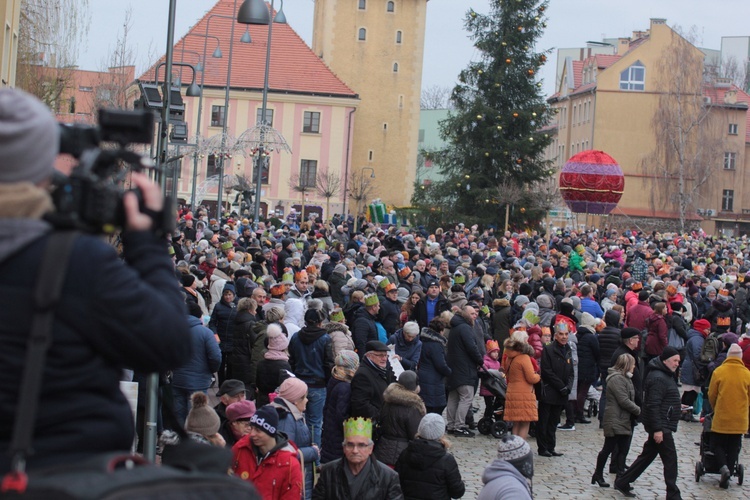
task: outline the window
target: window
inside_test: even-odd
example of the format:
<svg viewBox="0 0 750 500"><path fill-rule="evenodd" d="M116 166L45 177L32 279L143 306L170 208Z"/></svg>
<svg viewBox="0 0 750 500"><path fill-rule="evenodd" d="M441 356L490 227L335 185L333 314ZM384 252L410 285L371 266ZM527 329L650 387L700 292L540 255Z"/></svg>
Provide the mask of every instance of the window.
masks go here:
<svg viewBox="0 0 750 500"><path fill-rule="evenodd" d="M273 109L266 109L265 119L263 119L262 114L262 108L258 108L256 112L256 124L264 123L270 127L274 126L273 125L274 111Z"/></svg>
<svg viewBox="0 0 750 500"><path fill-rule="evenodd" d="M93 87L89 86L79 86L79 91L82 92L93 92Z"/></svg>
<svg viewBox="0 0 750 500"><path fill-rule="evenodd" d="M366 8L366 0L359 0L359 4L358 6L359 10L365 10Z"/></svg>
<svg viewBox="0 0 750 500"><path fill-rule="evenodd" d="M387 4L387 12L394 12L395 8L395 6L394 1L388 1Z"/></svg>
<svg viewBox="0 0 750 500"><path fill-rule="evenodd" d="M723 190L722 201L722 211L729 212L733 212L733 196L734 190Z"/></svg>
<svg viewBox="0 0 750 500"><path fill-rule="evenodd" d="M358 36L358 40L362 41L366 40L366 29L364 28L360 28L359 31Z"/></svg>
<svg viewBox="0 0 750 500"><path fill-rule="evenodd" d="M316 133L316 134L320 132L320 112L308 112L304 112L303 129L303 133Z"/></svg>
<svg viewBox="0 0 750 500"><path fill-rule="evenodd" d="M393 72L396 73L398 72L399 68L399 67L398 63L394 63L393 66Z"/></svg>
<svg viewBox="0 0 750 500"><path fill-rule="evenodd" d="M418 141L419 143L423 143L425 139L425 129L419 129Z"/></svg>
<svg viewBox="0 0 750 500"><path fill-rule="evenodd" d="M217 159L214 154L210 154L207 159L207 177L210 177L219 175L219 167Z"/></svg>
<svg viewBox="0 0 750 500"><path fill-rule="evenodd" d="M736 167L736 153L732 152L725 152L724 155L724 169L727 170L734 170Z"/></svg>
<svg viewBox="0 0 750 500"><path fill-rule="evenodd" d="M317 160L301 160L300 174L299 179L299 186L314 188L316 186L317 168Z"/></svg>
<svg viewBox="0 0 750 500"><path fill-rule="evenodd" d="M213 105L211 112L211 120L210 125L213 127L223 127L224 123L225 116L225 110L224 106Z"/></svg>
<svg viewBox="0 0 750 500"><path fill-rule="evenodd" d="M402 31L397 31L396 34L396 42L397 44L401 44L402 42Z"/></svg>
<svg viewBox="0 0 750 500"><path fill-rule="evenodd" d="M641 62L639 60L621 73L620 78L620 90L645 91L645 68Z"/></svg>
<svg viewBox="0 0 750 500"><path fill-rule="evenodd" d="M369 161L372 161L373 159L373 152L374 151L370 150L368 155Z"/></svg>
<svg viewBox="0 0 750 500"><path fill-rule="evenodd" d="M729 126L728 131L729 135L738 135L738 124L731 123Z"/></svg>

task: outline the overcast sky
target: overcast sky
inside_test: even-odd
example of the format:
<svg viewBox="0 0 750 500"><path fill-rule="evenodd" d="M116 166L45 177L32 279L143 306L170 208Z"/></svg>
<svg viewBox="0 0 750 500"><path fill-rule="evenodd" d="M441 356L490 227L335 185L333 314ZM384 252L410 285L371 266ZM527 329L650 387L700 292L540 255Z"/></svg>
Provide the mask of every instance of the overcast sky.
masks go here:
<svg viewBox="0 0 750 500"><path fill-rule="evenodd" d="M651 17L666 18L669 26L696 27L700 36L699 44L706 48L719 49L722 36L750 36L750 3L746 0L722 0L712 3L701 0L630 0L626 2L607 0L550 0L548 11L548 28L539 42L538 50L553 49L552 55L540 73L546 94L554 93L556 49L585 46L586 41L630 36L633 30L647 30ZM143 70L150 57L155 58L165 53L169 0L91 0L91 22L88 45L81 50L79 64L82 69L98 70L107 65L103 62L115 44L118 32L122 32L122 25L126 9L132 7L132 30L130 35L139 70ZM423 88L435 85L453 87L459 73L477 54L463 27L464 15L469 8L488 13L491 0L429 0L423 73ZM313 0L285 0L284 11L289 23L310 46L312 40ZM179 39L215 4L217 0L177 0L175 40ZM243 0L237 0L238 9Z"/></svg>

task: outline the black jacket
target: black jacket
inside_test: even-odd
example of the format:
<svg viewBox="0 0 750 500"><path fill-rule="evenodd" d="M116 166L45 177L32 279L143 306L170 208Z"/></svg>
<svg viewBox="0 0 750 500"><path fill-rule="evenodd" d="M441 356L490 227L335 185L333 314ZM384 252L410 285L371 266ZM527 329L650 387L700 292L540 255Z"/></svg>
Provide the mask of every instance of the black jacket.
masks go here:
<svg viewBox="0 0 750 500"><path fill-rule="evenodd" d="M554 340L544 347L541 358L541 377L543 390L541 400L546 403L554 405L565 405L568 399L568 395L572 389L574 377L574 371L571 348L568 344L562 345Z"/></svg>
<svg viewBox="0 0 750 500"><path fill-rule="evenodd" d="M399 474L402 490L406 500L428 499L433 500L448 500L454 498L461 498L465 492L465 486L455 459L440 442L418 438L411 442L398 459L395 469Z"/></svg>
<svg viewBox="0 0 750 500"><path fill-rule="evenodd" d="M681 404L680 395L675 375L658 357L649 361L648 372L644 385L644 404L641 417L646 431L650 433L676 431L681 415Z"/></svg>
<svg viewBox="0 0 750 500"><path fill-rule="evenodd" d="M511 311L510 302L504 298L495 299L492 304L493 308L492 325L492 337L502 346L505 340L509 338L510 334L510 330L513 325L510 323Z"/></svg>
<svg viewBox="0 0 750 500"><path fill-rule="evenodd" d="M255 337L254 326L257 321L257 317L249 313L249 311L242 311L237 313L234 319L235 322L233 334L233 349L229 359L232 369L232 374L233 378L242 380L248 387L252 380L252 376L250 372L252 347Z"/></svg>
<svg viewBox="0 0 750 500"><path fill-rule="evenodd" d="M415 307L412 314L411 320L415 321L419 324L420 328L424 328L428 326L427 315L427 306L426 304L427 296L418 302ZM435 312L433 317L437 317L443 312L451 309L450 302L440 293L437 298L437 302L435 306Z"/></svg>
<svg viewBox="0 0 750 500"><path fill-rule="evenodd" d="M285 370L292 374L292 368L288 361L284 360L270 360L263 358L258 363L256 372L255 381L257 393L256 396L256 407L258 408L270 402L268 395L276 390L283 381L290 376L285 373Z"/></svg>
<svg viewBox="0 0 750 500"><path fill-rule="evenodd" d="M334 366L333 342L325 329L318 327L306 326L294 335L289 343L289 362L295 375L310 387L319 388L325 388Z"/></svg>
<svg viewBox="0 0 750 500"><path fill-rule="evenodd" d="M343 427L343 423L350 415L351 383L332 377L328 381L326 398L323 410L323 427L321 437L321 463L327 463L343 457L343 449L342 444L344 440Z"/></svg>
<svg viewBox="0 0 750 500"><path fill-rule="evenodd" d="M419 376L420 389L420 395L428 407L443 407L447 404L445 379L453 373L446 361L446 352L447 339L438 333L428 328L423 328L420 333L422 345L417 371Z"/></svg>
<svg viewBox="0 0 750 500"><path fill-rule="evenodd" d="M352 380L351 385L351 416L369 418L376 422L379 420L383 402L383 394L389 383L392 381L393 375L391 371L387 371L382 373L372 365L368 358L363 359Z"/></svg>
<svg viewBox="0 0 750 500"><path fill-rule="evenodd" d="M404 500L399 481L399 477L397 473L371 456L370 461L369 475L366 479L366 483L361 488L357 500ZM348 467L342 458L326 464L322 466L320 476L311 496L315 500L354 500L351 495L344 467Z"/></svg>
<svg viewBox="0 0 750 500"><path fill-rule="evenodd" d="M610 310L605 313L604 319L607 326L599 332L598 338L599 346L599 368L602 379L606 379L612 355L622 344L621 331L619 327L620 313L614 310Z"/></svg>
<svg viewBox="0 0 750 500"><path fill-rule="evenodd" d="M592 383L596 381L599 375L599 363L600 359L599 344L596 333L588 327L579 326L577 332L578 375L579 383Z"/></svg>
<svg viewBox="0 0 750 500"><path fill-rule="evenodd" d="M363 306L356 314L352 330L352 336L356 351L362 360L366 351L366 342L379 339L378 330L376 324L376 318L371 315Z"/></svg>
<svg viewBox="0 0 750 500"><path fill-rule="evenodd" d="M221 299L215 306L210 319L208 327L219 336L220 341L220 346L222 353L231 353L233 349L234 331L236 311L236 305L233 303L228 303Z"/></svg>
<svg viewBox="0 0 750 500"><path fill-rule="evenodd" d="M451 320L451 328L447 346L447 362L452 371L451 375L448 380L448 389L452 390L460 386L468 385L474 386L478 380L478 373L477 368L483 364L483 359L477 346L476 339L473 328L462 316L456 313Z"/></svg>
<svg viewBox="0 0 750 500"><path fill-rule="evenodd" d="M384 392L383 403L379 422L380 437L375 447L374 454L378 460L388 465L395 465L401 453L406 447L409 441L413 440L417 433L420 421L425 414L425 406L418 394L406 389L398 383L391 383Z"/></svg>
<svg viewBox="0 0 750 500"><path fill-rule="evenodd" d="M381 323L389 336L396 332L400 326L401 305L397 302L386 298L380 301L380 307L379 316Z"/></svg>
<svg viewBox="0 0 750 500"><path fill-rule="evenodd" d="M124 264L112 247L95 236L79 236L68 261L60 301L53 311L52 338L45 365L41 370L42 381L32 446L35 452L28 460L28 468L67 463L105 451L128 451L134 439L133 414L120 388L122 369L126 367L143 372L162 372L179 367L190 358L190 335L182 292L174 276L172 263L165 250L164 241L148 234L125 232L123 236ZM26 340L33 315L31 298L44 248L49 238L46 234L13 250L11 241L2 230L8 219L0 222L0 345L0 447L7 452L19 397L19 384L26 354ZM11 457L4 452L0 462L0 471L9 471ZM18 225L7 234L22 235L37 221L31 221L20 230Z"/></svg>

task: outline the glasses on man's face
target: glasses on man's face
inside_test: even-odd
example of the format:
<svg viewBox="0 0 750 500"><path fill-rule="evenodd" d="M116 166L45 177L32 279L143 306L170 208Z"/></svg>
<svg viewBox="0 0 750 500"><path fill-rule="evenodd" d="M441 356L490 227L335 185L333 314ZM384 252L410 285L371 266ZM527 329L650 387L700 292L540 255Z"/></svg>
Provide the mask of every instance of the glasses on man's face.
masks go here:
<svg viewBox="0 0 750 500"><path fill-rule="evenodd" d="M388 353L382 352L373 352L369 355L380 358L386 358L388 355Z"/></svg>
<svg viewBox="0 0 750 500"><path fill-rule="evenodd" d="M346 449L351 450L357 449L358 450L363 450L368 448L372 445L369 443L359 443L345 442L344 446L345 446Z"/></svg>

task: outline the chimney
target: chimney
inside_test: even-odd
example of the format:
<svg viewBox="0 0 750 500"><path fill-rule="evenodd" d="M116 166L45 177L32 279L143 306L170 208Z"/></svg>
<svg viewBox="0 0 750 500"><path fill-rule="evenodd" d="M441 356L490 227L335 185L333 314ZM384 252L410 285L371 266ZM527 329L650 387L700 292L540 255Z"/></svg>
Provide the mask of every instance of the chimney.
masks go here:
<svg viewBox="0 0 750 500"><path fill-rule="evenodd" d="M629 49L630 39L628 38L618 38L618 44L616 50L616 54L620 54L621 55L626 53Z"/></svg>

